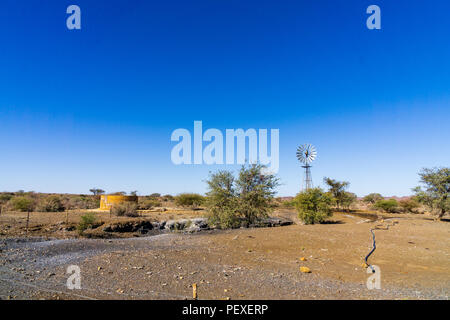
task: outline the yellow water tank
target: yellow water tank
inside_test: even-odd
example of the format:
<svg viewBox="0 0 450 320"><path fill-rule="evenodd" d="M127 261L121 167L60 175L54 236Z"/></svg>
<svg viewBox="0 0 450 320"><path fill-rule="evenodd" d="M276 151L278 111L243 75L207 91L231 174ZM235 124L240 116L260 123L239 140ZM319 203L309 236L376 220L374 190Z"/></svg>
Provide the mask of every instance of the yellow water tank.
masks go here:
<svg viewBox="0 0 450 320"><path fill-rule="evenodd" d="M136 196L116 195L101 195L100 204L100 209L103 210L108 210L115 204L120 204L126 202L133 202L137 203L138 201L138 197Z"/></svg>

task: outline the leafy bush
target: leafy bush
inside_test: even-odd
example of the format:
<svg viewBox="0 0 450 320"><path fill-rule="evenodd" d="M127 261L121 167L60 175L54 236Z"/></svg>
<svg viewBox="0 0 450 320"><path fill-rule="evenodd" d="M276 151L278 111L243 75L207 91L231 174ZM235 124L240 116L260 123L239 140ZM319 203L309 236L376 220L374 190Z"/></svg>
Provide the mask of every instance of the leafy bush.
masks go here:
<svg viewBox="0 0 450 320"><path fill-rule="evenodd" d="M12 196L14 195L6 193L2 193L1 195L0 193L0 204L3 204L7 202L14 197Z"/></svg>
<svg viewBox="0 0 450 320"><path fill-rule="evenodd" d="M61 212L65 210L65 208L60 197L56 195L50 195L52 196L48 196L41 200L39 204L38 205L37 210L43 212Z"/></svg>
<svg viewBox="0 0 450 320"><path fill-rule="evenodd" d="M134 202L125 202L120 204L116 204L111 207L111 212L113 215L120 216L137 217L138 215L137 208L138 210L138 205Z"/></svg>
<svg viewBox="0 0 450 320"><path fill-rule="evenodd" d="M325 193L322 189L318 188L314 188L300 193L296 196L294 200L295 206L298 212L299 218L306 224L310 224L321 223L328 217L332 216L332 212L331 207L333 203L333 199L329 193Z"/></svg>
<svg viewBox="0 0 450 320"><path fill-rule="evenodd" d="M242 225L247 226L251 224L256 223L267 216L273 208L272 201L275 194L274 190L278 184L278 180L274 175L261 173L265 166L257 165L253 165L248 168L243 166L240 171L237 180L230 171L219 171L211 175L207 181L209 190L207 194L207 200L206 204L209 212L209 218L210 222L220 228L233 228Z"/></svg>
<svg viewBox="0 0 450 320"><path fill-rule="evenodd" d="M139 209L144 210L150 210L155 207L159 207L161 206L161 202L159 200L152 198L142 198L144 199L139 199Z"/></svg>
<svg viewBox="0 0 450 320"><path fill-rule="evenodd" d="M172 195L168 194L166 196L165 194L162 198L162 200L166 202L169 201L173 201L174 199L174 197Z"/></svg>
<svg viewBox="0 0 450 320"><path fill-rule="evenodd" d="M175 197L175 204L179 206L186 207L191 207L192 209L196 209L201 205L203 204L205 200L204 197L198 194L192 193L184 193Z"/></svg>
<svg viewBox="0 0 450 320"><path fill-rule="evenodd" d="M390 213L394 213L399 212L399 205L396 199L390 199L388 200L379 200L374 204L374 208L378 210L382 210L382 211Z"/></svg>
<svg viewBox="0 0 450 320"><path fill-rule="evenodd" d="M10 200L11 205L13 209L14 210L23 212L32 211L33 211L34 207L34 203L33 199L30 198L25 196L18 196L20 197L15 197Z"/></svg>
<svg viewBox="0 0 450 320"><path fill-rule="evenodd" d="M92 227L96 220L96 217L94 213L89 212L82 216L81 215L81 220L78 225L77 228L78 232L80 235L84 233L83 232L89 228L93 228Z"/></svg>

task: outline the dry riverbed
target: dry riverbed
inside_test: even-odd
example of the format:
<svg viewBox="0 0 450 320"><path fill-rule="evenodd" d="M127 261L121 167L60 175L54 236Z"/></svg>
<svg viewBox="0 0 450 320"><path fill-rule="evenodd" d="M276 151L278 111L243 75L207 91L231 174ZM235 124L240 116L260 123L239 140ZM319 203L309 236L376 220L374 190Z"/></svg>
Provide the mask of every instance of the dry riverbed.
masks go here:
<svg viewBox="0 0 450 320"><path fill-rule="evenodd" d="M198 299L448 299L450 288L450 224L446 222L435 222L423 215L402 215L386 217L385 223L394 224L388 230L376 230L377 249L368 261L381 267L381 290L367 290L366 281L370 275L362 265L364 256L371 250L371 235L369 231L376 223L363 216L352 214L335 214L330 223L319 225L295 225L271 228L240 229L223 231L211 230L193 234L177 233L166 233L148 236L123 239L62 239L48 240L44 238L5 237L0 239L0 298L5 299L192 299L192 284L197 284ZM68 290L65 285L69 275L65 272L69 265L79 265L81 272L81 290ZM300 267L308 267L312 273L300 273ZM293 216L288 212L280 212L279 216Z"/></svg>

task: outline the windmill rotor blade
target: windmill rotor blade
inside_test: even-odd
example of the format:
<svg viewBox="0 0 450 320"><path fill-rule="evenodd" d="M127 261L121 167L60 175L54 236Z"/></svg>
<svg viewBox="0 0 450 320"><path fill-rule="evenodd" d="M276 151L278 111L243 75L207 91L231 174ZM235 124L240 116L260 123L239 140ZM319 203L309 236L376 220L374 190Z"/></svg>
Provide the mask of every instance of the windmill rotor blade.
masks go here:
<svg viewBox="0 0 450 320"><path fill-rule="evenodd" d="M297 150L296 154L299 161L305 164L307 164L315 160L317 156L317 151L315 147L311 144L305 144L298 147Z"/></svg>

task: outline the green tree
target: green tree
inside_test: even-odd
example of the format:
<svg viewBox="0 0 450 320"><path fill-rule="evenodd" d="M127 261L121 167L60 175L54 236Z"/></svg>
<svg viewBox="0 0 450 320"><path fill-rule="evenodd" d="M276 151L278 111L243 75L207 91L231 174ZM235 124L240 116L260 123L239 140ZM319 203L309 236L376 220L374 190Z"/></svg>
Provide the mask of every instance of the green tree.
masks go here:
<svg viewBox="0 0 450 320"><path fill-rule="evenodd" d="M437 219L441 219L445 214L450 212L450 168L444 167L439 168L425 168L419 173L420 181L423 185L424 190L420 186L413 189L415 191L417 200L425 205L433 212L437 212Z"/></svg>
<svg viewBox="0 0 450 320"><path fill-rule="evenodd" d="M327 184L329 188L329 191L333 197L336 204L338 211L343 205L343 203L347 198L345 193L350 183L345 181L339 181L329 178L325 177L324 180L325 184Z"/></svg>
<svg viewBox="0 0 450 320"><path fill-rule="evenodd" d="M377 201L385 199L384 198L381 194L377 193L370 193L372 194L367 195L361 200L366 203L374 205Z"/></svg>
<svg viewBox="0 0 450 320"><path fill-rule="evenodd" d="M237 194L234 188L234 177L232 173L228 171L218 171L218 172L211 174L208 180L207 179L208 188L206 204L209 214L209 221L213 224L224 229L237 227L240 223L239 218L237 198Z"/></svg>
<svg viewBox="0 0 450 320"><path fill-rule="evenodd" d="M263 174L264 167L261 165L255 164L248 167L243 166L236 181L236 190L239 195L239 214L243 217L245 222L251 224L258 222L261 218L267 218L269 214L273 209L271 204L276 193L275 188L279 185L279 181L274 174Z"/></svg>
<svg viewBox="0 0 450 320"><path fill-rule="evenodd" d="M310 224L321 223L328 217L332 217L332 212L331 207L333 200L329 193L325 193L321 188L313 188L302 192L297 195L294 199L295 206L298 212L299 218L306 224Z"/></svg>
<svg viewBox="0 0 450 320"><path fill-rule="evenodd" d="M357 200L357 195L353 193L349 192L344 192L341 197L341 203L343 207L344 208L348 211L349 211L352 204L354 204Z"/></svg>
<svg viewBox="0 0 450 320"><path fill-rule="evenodd" d="M278 180L275 175L262 173L265 167L261 165L254 164L248 167L243 166L240 171L236 179L230 171L220 171L211 175L207 181L208 185L207 200L207 207L210 215L209 218L211 222L221 228L230 228L245 225L247 226L258 222L262 219L267 217L273 209L272 203L275 192L275 188L279 185Z"/></svg>
<svg viewBox="0 0 450 320"><path fill-rule="evenodd" d="M93 192L93 195L97 196L98 195L104 194L105 192L104 190L96 188L93 188L89 190L92 194Z"/></svg>
<svg viewBox="0 0 450 320"><path fill-rule="evenodd" d="M31 198L23 196L18 196L20 197L15 197L10 200L12 206L14 210L24 212L30 212L34 210L35 203L34 202Z"/></svg>

